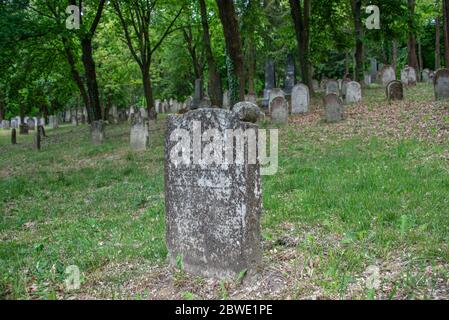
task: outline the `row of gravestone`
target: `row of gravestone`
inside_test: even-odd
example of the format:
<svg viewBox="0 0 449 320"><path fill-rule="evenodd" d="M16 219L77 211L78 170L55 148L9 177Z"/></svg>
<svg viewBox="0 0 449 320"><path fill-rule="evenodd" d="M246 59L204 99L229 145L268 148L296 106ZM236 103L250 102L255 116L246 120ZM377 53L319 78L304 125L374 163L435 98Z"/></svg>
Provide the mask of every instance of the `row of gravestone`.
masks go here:
<svg viewBox="0 0 449 320"><path fill-rule="evenodd" d="M45 119L37 117L32 118L28 117L25 117L23 123L20 117L15 117L10 120L2 120L0 123L0 128L5 130L16 129L21 128L21 134L26 134L30 130L35 130L36 126L45 126ZM59 122L57 116L49 116L49 128L53 129L57 128Z"/></svg>

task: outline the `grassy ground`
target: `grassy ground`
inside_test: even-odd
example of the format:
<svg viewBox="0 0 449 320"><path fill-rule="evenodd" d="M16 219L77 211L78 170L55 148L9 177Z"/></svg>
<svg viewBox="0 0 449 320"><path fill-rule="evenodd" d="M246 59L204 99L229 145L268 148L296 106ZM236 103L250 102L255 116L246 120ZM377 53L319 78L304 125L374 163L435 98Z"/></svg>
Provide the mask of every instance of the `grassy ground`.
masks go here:
<svg viewBox="0 0 449 320"><path fill-rule="evenodd" d="M385 103L383 90L379 87L366 90L363 104L348 107L348 120L332 126L323 122L320 97L313 99L313 112L306 116L292 117L289 125L281 129L279 174L263 178L263 204L264 268L258 277L225 282L190 277L179 270L171 270L166 264L163 181L163 122L151 133L151 150L136 155L129 150L129 128L126 124L107 127L107 142L100 147L89 144L87 127L64 127L48 133L40 153L32 149L32 137L19 137L19 144L12 147L8 131L0 131L0 298L49 299L99 298L160 299L237 299L241 298L332 299L336 298L427 299L449 298L449 102L432 103L432 89L425 85L407 90L405 101L389 105ZM68 292L63 284L65 267L77 265L82 273L81 290ZM375 268L379 271L379 286L368 290L366 283Z"/></svg>

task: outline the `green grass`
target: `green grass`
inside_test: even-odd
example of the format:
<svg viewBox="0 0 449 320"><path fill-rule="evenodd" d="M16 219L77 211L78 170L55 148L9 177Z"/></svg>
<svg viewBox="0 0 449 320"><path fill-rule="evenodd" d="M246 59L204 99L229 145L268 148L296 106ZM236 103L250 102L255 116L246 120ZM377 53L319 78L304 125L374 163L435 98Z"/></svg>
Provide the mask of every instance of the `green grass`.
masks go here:
<svg viewBox="0 0 449 320"><path fill-rule="evenodd" d="M449 178L447 157L448 145L415 140L411 138L396 140L357 135L341 138L336 130L323 130L330 125L319 123L298 129L294 124L281 129L279 174L263 178L263 235L266 242L274 241L286 234L285 224L293 226L292 233L301 240L295 246L313 266L315 276L307 280L330 297L347 297L349 287L366 268L381 261L403 261L398 277L394 277L387 298L426 298L421 288L437 286L433 279L441 276L447 280L449 260ZM51 299L64 292L64 269L70 265L79 266L85 282L109 264L141 261L151 264L164 264L166 258L163 170L163 131L152 133L151 150L134 155L129 149L128 124L107 127L107 142L101 146L91 146L87 127L63 127L54 131L49 130L40 153L32 149L32 137L19 137L19 146L10 146L8 131L0 131L0 298ZM383 103L382 88L367 92L367 101L376 108ZM417 101L431 99L430 94L420 94L424 87L418 87L407 94ZM421 280L427 267L443 265L433 275ZM293 297L301 298L303 291L292 284L290 291ZM133 276L125 273L112 281L122 282ZM190 299L198 296L185 289L183 298ZM371 298L376 295L368 291L361 298Z"/></svg>

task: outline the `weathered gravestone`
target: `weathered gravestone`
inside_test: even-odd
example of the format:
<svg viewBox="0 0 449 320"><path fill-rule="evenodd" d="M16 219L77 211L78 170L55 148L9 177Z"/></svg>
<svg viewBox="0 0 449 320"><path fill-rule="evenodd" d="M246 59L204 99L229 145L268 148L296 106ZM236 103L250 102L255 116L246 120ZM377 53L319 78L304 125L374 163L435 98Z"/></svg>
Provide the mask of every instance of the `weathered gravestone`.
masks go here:
<svg viewBox="0 0 449 320"><path fill-rule="evenodd" d="M289 111L288 108L288 104L285 98L281 96L280 96L273 99L270 104L271 116L271 118L274 123L283 124L287 124L288 122Z"/></svg>
<svg viewBox="0 0 449 320"><path fill-rule="evenodd" d="M103 143L105 136L105 125L103 121L101 120L97 121L93 121L91 125L91 136L92 142L94 145L98 145Z"/></svg>
<svg viewBox="0 0 449 320"><path fill-rule="evenodd" d="M340 95L339 85L337 81L335 80L328 80L326 83L326 95L333 93L337 95Z"/></svg>
<svg viewBox="0 0 449 320"><path fill-rule="evenodd" d="M263 113L257 105L251 102L240 102L236 104L235 104L232 110L235 114L237 114L240 120L246 122L256 123L259 119L259 118L264 117Z"/></svg>
<svg viewBox="0 0 449 320"><path fill-rule="evenodd" d="M342 101L339 97L339 96L333 93L329 93L324 99L325 109L325 117L327 122L329 123L333 123L342 121L344 118L344 107Z"/></svg>
<svg viewBox="0 0 449 320"><path fill-rule="evenodd" d="M378 67L377 60L375 58L371 58L370 61L370 73L371 79L370 83L372 83L376 81L376 79L378 71Z"/></svg>
<svg viewBox="0 0 449 320"><path fill-rule="evenodd" d="M19 124L18 123L16 119L12 119L10 122L10 125L12 129L17 129Z"/></svg>
<svg viewBox="0 0 449 320"><path fill-rule="evenodd" d="M369 73L365 73L364 76L364 84L367 86L371 85L372 81L371 79L372 79L370 74Z"/></svg>
<svg viewBox="0 0 449 320"><path fill-rule="evenodd" d="M284 91L286 95L291 95L293 87L294 87L295 83L295 63L293 54L288 54L287 57L285 75L284 87Z"/></svg>
<svg viewBox="0 0 449 320"><path fill-rule="evenodd" d="M285 94L283 90L279 88L275 88L270 91L269 102L269 111L271 114L271 103L275 98L280 97L285 98Z"/></svg>
<svg viewBox="0 0 449 320"><path fill-rule="evenodd" d="M30 118L29 118L27 122L29 130L34 130L35 128L35 123L34 119Z"/></svg>
<svg viewBox="0 0 449 320"><path fill-rule="evenodd" d="M427 69L423 69L421 76L421 81L425 83L429 83L430 75L430 70L426 68Z"/></svg>
<svg viewBox="0 0 449 320"><path fill-rule="evenodd" d="M2 128L5 130L9 130L10 128L10 122L7 120L3 120L2 123Z"/></svg>
<svg viewBox="0 0 449 320"><path fill-rule="evenodd" d="M382 68L379 72L379 80L381 84L385 87L386 87L388 83L394 80L396 80L396 76L395 71L393 67L389 65L386 65L382 67Z"/></svg>
<svg viewBox="0 0 449 320"><path fill-rule="evenodd" d="M196 81L195 79L195 91L193 99L191 104L191 108L192 110L197 109L199 108L201 103L203 99L203 94L202 81L201 79L197 79Z"/></svg>
<svg viewBox="0 0 449 320"><path fill-rule="evenodd" d="M404 97L403 86L402 82L397 80L393 80L387 85L386 90L386 94L388 101L404 100L403 99Z"/></svg>
<svg viewBox="0 0 449 320"><path fill-rule="evenodd" d="M434 80L434 84L435 96L437 100L440 100L449 98L449 69L440 69L435 73Z"/></svg>
<svg viewBox="0 0 449 320"><path fill-rule="evenodd" d="M275 62L272 60L268 60L265 65L265 82L264 95L264 99L262 102L262 107L265 108L269 108L271 91L276 87L276 77Z"/></svg>
<svg viewBox="0 0 449 320"><path fill-rule="evenodd" d="M57 129L58 127L58 121L57 116L52 115L50 116L49 117L49 127L52 129Z"/></svg>
<svg viewBox="0 0 449 320"><path fill-rule="evenodd" d="M13 145L17 144L17 133L15 128L13 128L11 132L11 142Z"/></svg>
<svg viewBox="0 0 449 320"><path fill-rule="evenodd" d="M358 82L352 81L351 81L346 84L346 92L345 99L346 103L350 104L351 103L357 103L362 101L362 91L361 86Z"/></svg>
<svg viewBox="0 0 449 320"><path fill-rule="evenodd" d="M340 90L341 88L341 95L344 99L346 97L347 91L347 84L352 81L348 79L343 79L345 80L342 80L341 86Z"/></svg>
<svg viewBox="0 0 449 320"><path fill-rule="evenodd" d="M406 86L416 86L417 78L416 71L413 67L407 66L405 66L403 70L401 72L401 82Z"/></svg>
<svg viewBox="0 0 449 320"><path fill-rule="evenodd" d="M223 107L224 109L229 110L231 106L230 105L230 94L229 90L226 90L223 94L223 103L222 101Z"/></svg>
<svg viewBox="0 0 449 320"><path fill-rule="evenodd" d="M299 85L294 86L292 91L292 95L291 99L292 103L292 113L294 114L303 113L307 113L309 110L310 98L309 89L306 85L302 84L297 84Z"/></svg>
<svg viewBox="0 0 449 320"><path fill-rule="evenodd" d="M233 278L244 270L252 273L258 270L261 264L262 252L260 226L261 210L260 167L256 154L258 129L257 125L240 121L237 115L227 110L214 108L195 110L180 116L168 116L165 146L165 172L166 236L169 261L172 266L182 265L185 271L196 275L226 279ZM236 150L242 150L234 146L235 139L243 149L255 151L242 154Z"/></svg>
<svg viewBox="0 0 449 320"><path fill-rule="evenodd" d="M149 134L148 125L144 118L142 118L140 114L137 114L132 120L130 138L131 149L137 152L141 151L145 151L148 145L149 141Z"/></svg>

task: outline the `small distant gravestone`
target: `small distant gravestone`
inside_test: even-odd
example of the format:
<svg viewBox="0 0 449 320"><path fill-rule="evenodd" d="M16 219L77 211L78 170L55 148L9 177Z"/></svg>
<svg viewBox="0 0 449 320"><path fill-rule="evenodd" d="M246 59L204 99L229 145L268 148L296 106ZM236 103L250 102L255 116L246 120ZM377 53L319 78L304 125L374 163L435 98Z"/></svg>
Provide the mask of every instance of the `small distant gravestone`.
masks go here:
<svg viewBox="0 0 449 320"><path fill-rule="evenodd" d="M436 100L440 100L447 99L449 98L449 69L440 69L435 73L434 80L434 87Z"/></svg>
<svg viewBox="0 0 449 320"><path fill-rule="evenodd" d="M149 134L148 125L146 121L142 118L140 114L137 114L132 120L130 138L131 149L137 152L146 150L149 142Z"/></svg>
<svg viewBox="0 0 449 320"><path fill-rule="evenodd" d="M283 124L287 124L288 122L289 111L288 108L288 104L285 98L281 96L280 96L273 99L270 104L271 116L271 118L274 123Z"/></svg>
<svg viewBox="0 0 449 320"><path fill-rule="evenodd" d="M377 60L375 58L371 58L370 61L370 75L371 79L370 83L372 83L376 81L376 79L378 71L378 67Z"/></svg>
<svg viewBox="0 0 449 320"><path fill-rule="evenodd" d="M292 114L307 113L309 110L310 98L309 89L306 85L302 84L297 84L299 85L294 86L292 91L292 95L291 99L292 103Z"/></svg>
<svg viewBox="0 0 449 320"><path fill-rule="evenodd" d="M165 179L166 239L169 261L172 266L182 266L185 271L195 275L224 279L233 279L243 272L254 273L260 268L262 257L260 222L262 210L261 197L260 165L256 156L251 158L255 161L237 160L233 146L238 132L251 136L250 131L258 132L257 125L240 121L235 113L222 109L200 109L181 115L170 115L167 119L165 147ZM242 145L245 150L252 148L256 139L242 139ZM226 164L222 160L228 153Z"/></svg>
<svg viewBox="0 0 449 320"><path fill-rule="evenodd" d="M372 81L371 79L371 75L369 73L365 73L364 76L364 84L367 86L371 85Z"/></svg>
<svg viewBox="0 0 449 320"><path fill-rule="evenodd" d="M397 80L392 80L387 86L386 90L386 94L388 101L392 101L403 100L404 96L403 86L402 82Z"/></svg>
<svg viewBox="0 0 449 320"><path fill-rule="evenodd" d="M324 99L325 109L325 113L326 121L329 123L334 123L342 121L344 118L344 107L342 101L339 97L339 96L333 93L329 93Z"/></svg>
<svg viewBox="0 0 449 320"><path fill-rule="evenodd" d="M264 94L264 98L262 102L262 107L265 108L269 108L271 91L276 87L276 69L275 62L271 59L266 62L265 67L265 81Z"/></svg>
<svg viewBox="0 0 449 320"><path fill-rule="evenodd" d="M11 128L15 129L18 128L18 123L16 119L12 119L10 122L10 124Z"/></svg>
<svg viewBox="0 0 449 320"><path fill-rule="evenodd" d="M10 121L6 120L3 120L2 123L2 128L5 130L9 130L10 128Z"/></svg>
<svg viewBox="0 0 449 320"><path fill-rule="evenodd" d="M426 68L427 69L423 69L421 76L421 81L425 83L429 83L430 75L430 70Z"/></svg>
<svg viewBox="0 0 449 320"><path fill-rule="evenodd" d="M52 115L50 116L49 117L49 127L52 129L57 129L58 127L58 121L57 116Z"/></svg>
<svg viewBox="0 0 449 320"><path fill-rule="evenodd" d="M386 87L388 83L394 80L396 80L396 75L395 71L393 67L389 65L384 65L379 72L380 83L385 87Z"/></svg>
<svg viewBox="0 0 449 320"><path fill-rule="evenodd" d="M13 145L17 144L17 133L15 128L13 128L11 134L11 142Z"/></svg>
<svg viewBox="0 0 449 320"><path fill-rule="evenodd" d="M362 100L362 91L361 86L358 82L352 81L351 81L346 84L346 91L345 100L348 104L361 102Z"/></svg>
<svg viewBox="0 0 449 320"><path fill-rule="evenodd" d="M406 86L416 86L417 79L416 70L412 67L408 66L404 66L406 67L401 71L401 82Z"/></svg>
<svg viewBox="0 0 449 320"><path fill-rule="evenodd" d="M347 84L353 80L345 79L343 80L342 81L341 86L340 90L341 88L341 94L343 98L345 98L347 93Z"/></svg>
<svg viewBox="0 0 449 320"><path fill-rule="evenodd" d="M288 54L287 57L284 86L284 91L287 95L291 95L293 87L294 87L295 83L295 60L293 54Z"/></svg>
<svg viewBox="0 0 449 320"><path fill-rule="evenodd" d="M78 126L78 119L75 115L73 116L72 117L71 121L73 126Z"/></svg>
<svg viewBox="0 0 449 320"><path fill-rule="evenodd" d="M326 95L327 95L332 93L337 95L338 97L340 94L339 85L337 81L335 80L328 80L326 83Z"/></svg>
<svg viewBox="0 0 449 320"><path fill-rule="evenodd" d="M280 97L285 98L285 93L282 89L278 88L275 88L270 91L269 100L269 111L271 114L271 103L275 98Z"/></svg>
<svg viewBox="0 0 449 320"><path fill-rule="evenodd" d="M95 146L96 145L102 144L105 138L105 125L103 121L101 120L97 121L93 121L91 125L91 136L92 142Z"/></svg>

